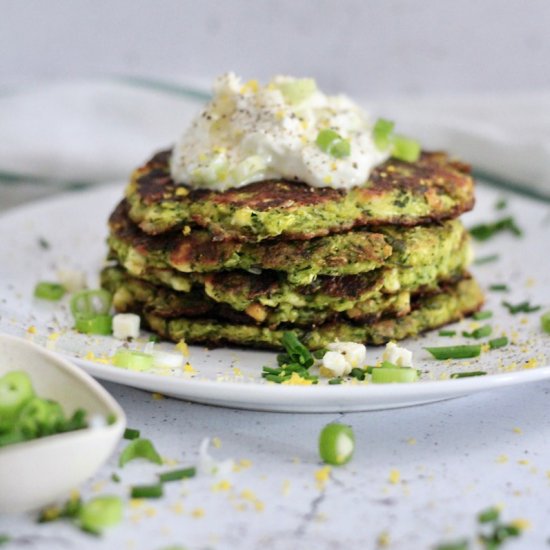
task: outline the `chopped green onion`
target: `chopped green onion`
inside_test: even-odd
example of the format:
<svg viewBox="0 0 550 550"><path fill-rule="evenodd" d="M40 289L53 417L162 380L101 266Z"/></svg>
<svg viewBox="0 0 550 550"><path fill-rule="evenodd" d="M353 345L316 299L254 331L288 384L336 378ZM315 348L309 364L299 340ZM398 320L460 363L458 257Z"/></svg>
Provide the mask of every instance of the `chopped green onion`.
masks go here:
<svg viewBox="0 0 550 550"><path fill-rule="evenodd" d="M479 513L477 518L479 523L488 523L497 521L500 517L500 513L499 509L495 507L491 507Z"/></svg>
<svg viewBox="0 0 550 550"><path fill-rule="evenodd" d="M341 377L338 377L328 380L328 384L331 385L337 385L341 384L343 380L342 379Z"/></svg>
<svg viewBox="0 0 550 550"><path fill-rule="evenodd" d="M282 375L268 374L264 376L263 376L265 380L279 384L286 380L290 379L291 375Z"/></svg>
<svg viewBox="0 0 550 550"><path fill-rule="evenodd" d="M375 368L372 370L371 381L374 383L408 383L418 381L418 374L417 370L409 367L391 367L383 366L383 368Z"/></svg>
<svg viewBox="0 0 550 550"><path fill-rule="evenodd" d="M105 314L97 315L89 317L82 317L76 318L75 325L75 329L79 332L85 334L110 335L112 332L112 316Z"/></svg>
<svg viewBox="0 0 550 550"><path fill-rule="evenodd" d="M160 342L160 339L158 335L150 335L148 339L149 342L157 343Z"/></svg>
<svg viewBox="0 0 550 550"><path fill-rule="evenodd" d="M123 503L120 497L114 496L98 496L81 505L78 515L78 519L82 528L87 531L94 533L101 533L103 529L116 525L122 520L123 512Z"/></svg>
<svg viewBox="0 0 550 550"><path fill-rule="evenodd" d="M119 349L112 358L112 364L118 367L125 368L136 371L144 371L152 368L154 360L152 355L137 351L125 349Z"/></svg>
<svg viewBox="0 0 550 550"><path fill-rule="evenodd" d="M154 485L147 485L135 486L131 487L131 498L159 498L163 496L163 487L162 482Z"/></svg>
<svg viewBox="0 0 550 550"><path fill-rule="evenodd" d="M263 368L262 376L267 375L265 374L277 375L281 374L283 370L282 368L273 368L265 366Z"/></svg>
<svg viewBox="0 0 550 550"><path fill-rule="evenodd" d="M415 162L420 158L421 147L418 141L399 135L395 135L393 139L393 144L392 155L393 157L406 162Z"/></svg>
<svg viewBox="0 0 550 550"><path fill-rule="evenodd" d="M381 363L380 367L383 368L399 368L397 365L389 361L385 360Z"/></svg>
<svg viewBox="0 0 550 550"><path fill-rule="evenodd" d="M488 342L490 349L497 349L505 346L508 345L508 338L505 336L493 339Z"/></svg>
<svg viewBox="0 0 550 550"><path fill-rule="evenodd" d="M373 139L376 146L379 150L384 150L388 149L391 144L393 131L395 126L394 122L383 118L379 118L376 122L373 128Z"/></svg>
<svg viewBox="0 0 550 550"><path fill-rule="evenodd" d="M491 335L492 331L492 327L489 325L485 325L471 332L462 331L462 335L465 337L478 339L486 337Z"/></svg>
<svg viewBox="0 0 550 550"><path fill-rule="evenodd" d="M0 433L12 429L16 422L18 416L25 406L36 396L29 375L23 371L9 371L0 378Z"/></svg>
<svg viewBox="0 0 550 550"><path fill-rule="evenodd" d="M50 248L50 244L45 238L41 237L38 238L38 243L40 247L41 248L45 250L51 249Z"/></svg>
<svg viewBox="0 0 550 550"><path fill-rule="evenodd" d="M318 360L320 360L323 358L327 351L327 349L323 348L321 349L319 349L312 352L313 357Z"/></svg>
<svg viewBox="0 0 550 550"><path fill-rule="evenodd" d="M444 543L440 544L433 549L435 550L469 550L469 544L467 539L463 539L455 542Z"/></svg>
<svg viewBox="0 0 550 550"><path fill-rule="evenodd" d="M543 331L550 334L550 312L547 312L541 316L541 326Z"/></svg>
<svg viewBox="0 0 550 550"><path fill-rule="evenodd" d="M506 217L491 223L483 223L475 226L470 229L470 233L474 239L481 241L487 240L499 232L508 231L516 236L520 237L523 233L512 217Z"/></svg>
<svg viewBox="0 0 550 550"><path fill-rule="evenodd" d="M319 438L319 451L321 459L327 464L336 465L342 465L348 462L352 457L355 445L355 439L353 431L351 427L346 425L336 423L332 423L325 426L321 432Z"/></svg>
<svg viewBox="0 0 550 550"><path fill-rule="evenodd" d="M439 331L439 336L448 337L452 337L456 335L456 331L448 330L443 330Z"/></svg>
<svg viewBox="0 0 550 550"><path fill-rule="evenodd" d="M48 300L53 301L57 301L61 299L65 294L66 290L64 286L58 283L51 282L47 282L43 281L38 283L35 287L34 291L34 295L36 298Z"/></svg>
<svg viewBox="0 0 550 550"><path fill-rule="evenodd" d="M142 458L157 464L162 464L162 459L149 439L133 439L122 452L119 458L119 467L124 467L129 462L138 458Z"/></svg>
<svg viewBox="0 0 550 550"><path fill-rule="evenodd" d="M112 473L111 478L112 481L116 483L120 483L121 480L120 476L116 473Z"/></svg>
<svg viewBox="0 0 550 550"><path fill-rule="evenodd" d="M131 440L132 440L136 439L140 437L140 431L136 429L128 428L126 428L123 435L124 439Z"/></svg>
<svg viewBox="0 0 550 550"><path fill-rule="evenodd" d="M437 360L455 359L460 359L471 358L479 356L481 352L481 344L475 345L460 345L444 347L428 347L424 348Z"/></svg>
<svg viewBox="0 0 550 550"><path fill-rule="evenodd" d="M0 546L1 546L10 542L11 541L11 537L9 535L5 534L0 534Z"/></svg>
<svg viewBox="0 0 550 550"><path fill-rule="evenodd" d="M80 317L90 317L107 314L110 310L112 300L112 296L108 291L101 289L94 290L87 290L81 291L73 295L70 304L70 308L73 315L77 320Z"/></svg>
<svg viewBox="0 0 550 550"><path fill-rule="evenodd" d="M451 379L467 378L468 377L482 376L488 374L484 371L469 371L471 372L452 373L450 376Z"/></svg>
<svg viewBox="0 0 550 550"><path fill-rule="evenodd" d="M509 289L507 285L503 284L494 284L489 286L489 290L491 291L500 292L505 292L509 291Z"/></svg>
<svg viewBox="0 0 550 550"><path fill-rule="evenodd" d="M194 477L196 474L196 467L189 467L189 468L174 470L160 474L159 475L159 481L162 483L171 482Z"/></svg>
<svg viewBox="0 0 550 550"><path fill-rule="evenodd" d="M516 305L513 305L506 301L502 301L502 305L507 308L510 314L524 313L528 313L535 312L541 309L541 306L533 306L527 301L522 302Z"/></svg>
<svg viewBox="0 0 550 550"><path fill-rule="evenodd" d="M324 129L319 132L316 139L317 146L324 152L336 158L342 158L350 155L351 151L351 147L349 141L343 139L338 133L331 129Z"/></svg>
<svg viewBox="0 0 550 550"><path fill-rule="evenodd" d="M482 257L480 257L474 260L474 264L477 265L481 265L493 262L498 260L500 255L496 254L491 254L493 255L489 255Z"/></svg>
<svg viewBox="0 0 550 550"><path fill-rule="evenodd" d="M472 317L476 320L483 320L491 318L494 314L490 311L478 311L480 312L475 312Z"/></svg>
<svg viewBox="0 0 550 550"><path fill-rule="evenodd" d="M276 85L281 92L286 102L290 105L296 105L308 99L317 89L315 80L310 78L303 78L294 80L278 82Z"/></svg>

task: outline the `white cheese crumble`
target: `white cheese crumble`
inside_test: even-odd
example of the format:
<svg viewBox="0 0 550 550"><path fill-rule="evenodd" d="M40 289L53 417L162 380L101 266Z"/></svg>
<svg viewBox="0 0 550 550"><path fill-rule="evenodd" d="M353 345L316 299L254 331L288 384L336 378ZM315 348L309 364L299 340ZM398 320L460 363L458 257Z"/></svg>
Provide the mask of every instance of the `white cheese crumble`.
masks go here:
<svg viewBox="0 0 550 550"><path fill-rule="evenodd" d="M135 338L139 337L140 325L140 317L135 314L127 313L129 314L118 314L114 315L112 322L113 336L118 339L123 340L130 338Z"/></svg>
<svg viewBox="0 0 550 550"><path fill-rule="evenodd" d="M366 348L364 345L352 342L334 342L327 345L328 350L324 355L322 359L322 367L336 377L345 376L349 374L353 368L362 368L366 362Z"/></svg>
<svg viewBox="0 0 550 550"><path fill-rule="evenodd" d="M386 346L385 350L382 357L382 361L387 361L399 367L413 367L413 355L411 351L405 348L398 346L393 342L389 342Z"/></svg>
<svg viewBox="0 0 550 550"><path fill-rule="evenodd" d="M174 148L171 160L171 175L175 182L218 190L241 186L254 182L280 178L304 182L312 186L348 189L365 183L374 167L388 159L391 152L376 148L372 134L373 122L366 112L345 96L328 96L318 90L314 80L277 76L264 86L253 80L243 84L235 74L229 73L218 78L214 83L213 98L195 119ZM349 144L349 154L334 155L321 148L316 141L320 133L330 129Z"/></svg>

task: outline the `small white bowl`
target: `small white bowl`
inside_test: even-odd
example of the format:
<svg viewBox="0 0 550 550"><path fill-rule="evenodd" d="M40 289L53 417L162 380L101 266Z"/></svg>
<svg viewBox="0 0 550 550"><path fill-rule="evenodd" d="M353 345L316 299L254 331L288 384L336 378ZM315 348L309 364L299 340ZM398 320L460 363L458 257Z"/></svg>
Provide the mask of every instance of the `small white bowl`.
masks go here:
<svg viewBox="0 0 550 550"><path fill-rule="evenodd" d="M38 396L58 401L68 416L80 407L87 412L88 421L97 414L106 419L111 416L115 419L114 423L100 427L88 428L0 447L0 513L13 513L33 510L51 503L59 498L67 496L67 492L77 487L96 472L106 461L114 450L123 433L126 423L125 413L114 399L92 378L80 369L60 357L24 340L10 336L0 335L0 376L11 370L21 370L28 373Z"/></svg>

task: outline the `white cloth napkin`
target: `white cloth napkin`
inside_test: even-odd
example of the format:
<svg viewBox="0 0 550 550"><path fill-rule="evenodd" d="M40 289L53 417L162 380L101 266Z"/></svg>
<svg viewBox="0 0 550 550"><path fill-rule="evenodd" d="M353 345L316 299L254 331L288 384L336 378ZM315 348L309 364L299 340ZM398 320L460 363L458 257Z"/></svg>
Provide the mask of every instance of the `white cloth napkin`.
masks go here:
<svg viewBox="0 0 550 550"><path fill-rule="evenodd" d="M203 100L195 94L183 91L177 93L158 87L113 80L88 80L56 83L0 95L0 175L7 173L54 181L100 182L126 179L131 170L145 160L154 152L171 145L179 136L193 115L198 111ZM369 104L373 113L397 121L397 131L419 138L426 148L448 150L487 174L517 185L521 185L550 197L550 93L543 93L496 97L483 96L390 100Z"/></svg>

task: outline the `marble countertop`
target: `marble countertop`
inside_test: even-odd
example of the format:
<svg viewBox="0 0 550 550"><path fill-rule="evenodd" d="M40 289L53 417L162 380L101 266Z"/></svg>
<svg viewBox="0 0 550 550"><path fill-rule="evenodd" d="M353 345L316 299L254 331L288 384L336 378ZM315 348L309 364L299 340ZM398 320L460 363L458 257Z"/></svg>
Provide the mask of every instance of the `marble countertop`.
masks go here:
<svg viewBox="0 0 550 550"><path fill-rule="evenodd" d="M211 451L217 459L234 458L236 466L231 474L219 477L203 474L191 479L167 485L164 499L128 501L123 523L98 538L82 533L68 523L37 524L33 514L0 518L0 532L13 538L6 548L159 549L174 547L190 549L350 549L354 548L429 549L442 542L474 537L478 530L476 513L492 505L502 506L502 520L520 520L527 529L508 547L520 549L544 548L550 535L550 445L548 436L550 424L550 381L470 396L430 405L376 412L339 414L283 414L224 409L179 401L116 385L104 384L127 412L128 424L152 439L167 465L161 467L136 461L119 470L116 466L118 452L96 476L81 488L83 498L106 493L126 495L131 484L154 482L157 471L197 464L199 442L207 436L215 439ZM323 426L333 420L353 426L357 442L355 456L347 466L324 468L317 453L317 437ZM121 477L119 484L110 479L115 470Z"/></svg>

